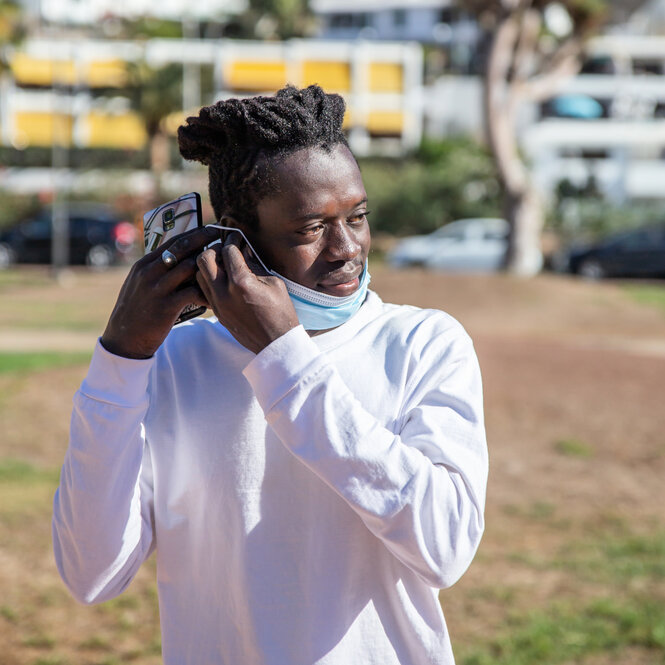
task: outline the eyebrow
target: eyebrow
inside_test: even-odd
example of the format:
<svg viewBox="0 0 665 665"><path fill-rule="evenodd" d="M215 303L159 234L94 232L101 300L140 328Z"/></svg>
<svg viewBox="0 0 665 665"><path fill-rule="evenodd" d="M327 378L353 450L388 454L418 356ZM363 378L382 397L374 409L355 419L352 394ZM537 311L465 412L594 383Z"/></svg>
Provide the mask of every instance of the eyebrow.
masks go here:
<svg viewBox="0 0 665 665"><path fill-rule="evenodd" d="M293 222L302 222L309 221L315 219L319 219L326 216L321 213L316 212L306 214L293 219ZM368 198L366 197L358 201L350 208L354 209L368 202Z"/></svg>

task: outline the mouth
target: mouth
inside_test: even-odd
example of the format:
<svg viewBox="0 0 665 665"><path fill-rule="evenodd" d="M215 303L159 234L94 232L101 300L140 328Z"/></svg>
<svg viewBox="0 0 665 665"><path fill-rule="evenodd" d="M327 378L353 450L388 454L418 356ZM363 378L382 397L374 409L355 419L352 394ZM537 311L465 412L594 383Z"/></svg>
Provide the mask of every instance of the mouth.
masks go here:
<svg viewBox="0 0 665 665"><path fill-rule="evenodd" d="M358 270L354 270L355 276L350 278L349 275L341 275L337 277L329 277L319 282L317 286L319 290L330 295L341 297L350 295L358 289L360 284L360 276L362 273L362 267Z"/></svg>

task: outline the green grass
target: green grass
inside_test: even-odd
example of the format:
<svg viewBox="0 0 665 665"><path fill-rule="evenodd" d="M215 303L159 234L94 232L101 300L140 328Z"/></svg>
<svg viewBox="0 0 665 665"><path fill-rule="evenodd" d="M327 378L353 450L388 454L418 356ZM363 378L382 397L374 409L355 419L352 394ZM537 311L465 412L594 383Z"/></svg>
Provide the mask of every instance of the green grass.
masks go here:
<svg viewBox="0 0 665 665"><path fill-rule="evenodd" d="M53 368L80 365L89 363L91 355L89 352L0 352L0 374L34 372Z"/></svg>
<svg viewBox="0 0 665 665"><path fill-rule="evenodd" d="M21 529L21 535L27 534L33 528L47 520L50 516L53 494L58 484L60 470L52 468L41 469L21 460L6 458L0 460L0 549L18 540L14 529Z"/></svg>
<svg viewBox="0 0 665 665"><path fill-rule="evenodd" d="M30 272L23 270L10 269L8 270L0 270L0 291L10 288L18 286L22 287L27 286L31 286L40 287L49 284L53 281L46 272Z"/></svg>
<svg viewBox="0 0 665 665"><path fill-rule="evenodd" d="M562 663L579 662L595 653L619 653L627 648L638 647L651 651L660 658L665 657L665 604L648 597L636 596L632 598L601 598L580 606L573 601L554 605L545 611L531 612L512 619L509 629L489 642L483 650L475 650L462 656L460 662L464 665L556 665Z"/></svg>
<svg viewBox="0 0 665 665"><path fill-rule="evenodd" d="M0 617L7 621L11 623L16 623L18 620L18 615L16 611L12 608L6 605L2 605L0 608Z"/></svg>
<svg viewBox="0 0 665 665"><path fill-rule="evenodd" d="M88 332L97 331L106 319L109 312L100 313L96 310L97 305L78 301L64 303L59 301L46 301L37 305L31 302L11 302L11 309L0 314L1 321L4 328L17 330L24 329L32 330L45 328L59 330L69 330L79 332Z"/></svg>
<svg viewBox="0 0 665 665"><path fill-rule="evenodd" d="M627 526L616 526L596 532L591 531L584 540L568 545L550 559L538 561L536 567L543 571L559 569L577 581L555 602L537 611L509 609L502 625L496 634L483 637L472 646L458 648L458 662L462 665L557 665L561 663L581 663L595 654L611 654L615 662L628 662L621 653L629 649L638 649L649 653L650 663L665 663L665 530L660 529L650 533L632 533ZM578 589L584 586L586 600L578 599ZM530 565L522 560L520 565Z"/></svg>
<svg viewBox="0 0 665 665"><path fill-rule="evenodd" d="M636 302L654 307L660 310L665 314L665 285L651 284L625 284L623 287L624 291Z"/></svg>
<svg viewBox="0 0 665 665"><path fill-rule="evenodd" d="M107 651L111 650L111 645L108 639L105 638L98 635L92 635L84 640L80 643L79 648L84 650L103 651Z"/></svg>
<svg viewBox="0 0 665 665"><path fill-rule="evenodd" d="M592 457L594 452L591 446L583 441L575 438L571 438L567 439L561 439L555 443L555 448L560 454L571 457L588 458Z"/></svg>
<svg viewBox="0 0 665 665"><path fill-rule="evenodd" d="M40 469L25 461L12 458L0 459L0 483L17 482L17 483L26 484L47 482L51 483L56 482L57 484L59 471L50 469Z"/></svg>
<svg viewBox="0 0 665 665"><path fill-rule="evenodd" d="M41 649L52 649L56 645L56 641L54 637L50 635L39 633L40 634L33 635L24 639L23 644L30 647Z"/></svg>
<svg viewBox="0 0 665 665"><path fill-rule="evenodd" d="M625 588L630 584L662 583L665 587L665 531L661 529L649 534L632 534L626 531L589 539L583 542L572 543L561 550L552 563L557 567L573 572L586 580L605 585L618 585Z"/></svg>

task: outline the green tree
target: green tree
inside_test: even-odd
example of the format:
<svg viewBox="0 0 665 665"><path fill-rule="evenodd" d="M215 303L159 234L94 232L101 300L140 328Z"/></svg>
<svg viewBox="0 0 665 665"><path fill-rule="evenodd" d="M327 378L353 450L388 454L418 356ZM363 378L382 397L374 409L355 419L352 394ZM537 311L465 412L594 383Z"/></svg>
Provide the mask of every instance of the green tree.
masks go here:
<svg viewBox="0 0 665 665"><path fill-rule="evenodd" d="M415 154L405 159L374 158L359 160L372 211L370 222L375 232L399 235L428 233L455 219L471 217L496 217L500 210L499 188L492 159L484 148L474 141L463 137L458 137L439 142L426 140Z"/></svg>
<svg viewBox="0 0 665 665"><path fill-rule="evenodd" d="M19 43L25 36L26 31L23 12L18 2L7 0L0 0L0 73L7 67L5 49L6 46Z"/></svg>
<svg viewBox="0 0 665 665"><path fill-rule="evenodd" d="M313 18L308 6L308 0L249 0L249 6L245 17L251 25L252 36L262 38L288 39L307 36L313 32Z"/></svg>
<svg viewBox="0 0 665 665"><path fill-rule="evenodd" d="M545 100L553 95L562 80L577 73L581 65L585 43L610 17L610 3L600 0L562 0L555 2L548 0L469 0L459 4L475 13L483 26L493 35L485 67L483 104L487 142L496 164L504 196L504 213L511 225L511 240L505 268L512 273L528 276L539 270L540 236L545 218L543 205L530 179L528 169L519 151L516 132L518 111L523 103Z"/></svg>

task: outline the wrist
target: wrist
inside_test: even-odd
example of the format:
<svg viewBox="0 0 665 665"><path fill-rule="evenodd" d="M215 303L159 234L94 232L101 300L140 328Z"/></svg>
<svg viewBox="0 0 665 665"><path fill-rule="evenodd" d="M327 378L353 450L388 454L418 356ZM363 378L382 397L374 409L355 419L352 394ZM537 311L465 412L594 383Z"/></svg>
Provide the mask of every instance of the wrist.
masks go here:
<svg viewBox="0 0 665 665"><path fill-rule="evenodd" d="M130 359L143 360L151 358L154 354L154 352L148 353L142 352L136 349L128 349L121 344L117 343L111 338L104 335L99 339L100 343L105 350L114 355Z"/></svg>

